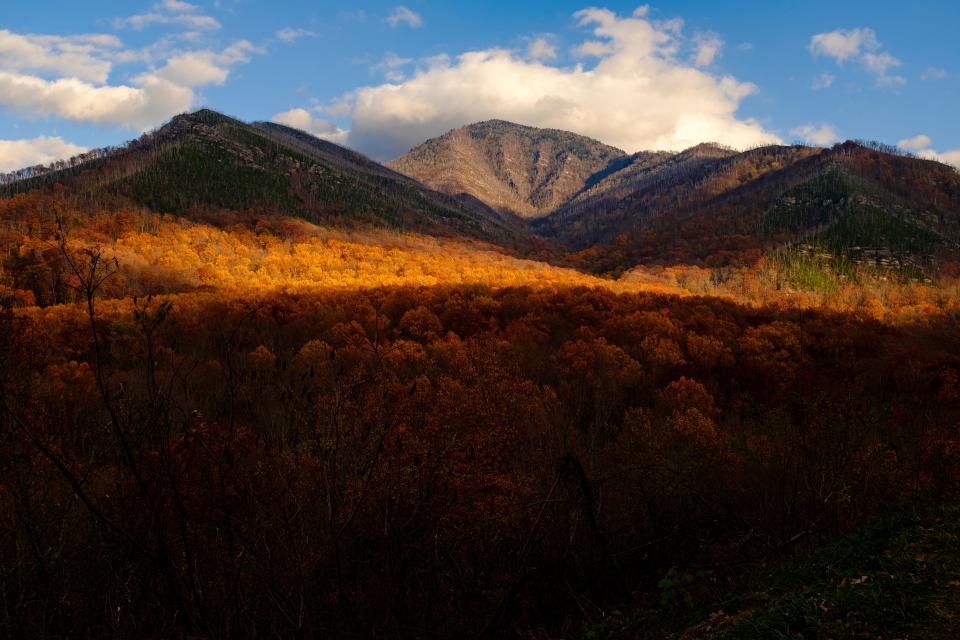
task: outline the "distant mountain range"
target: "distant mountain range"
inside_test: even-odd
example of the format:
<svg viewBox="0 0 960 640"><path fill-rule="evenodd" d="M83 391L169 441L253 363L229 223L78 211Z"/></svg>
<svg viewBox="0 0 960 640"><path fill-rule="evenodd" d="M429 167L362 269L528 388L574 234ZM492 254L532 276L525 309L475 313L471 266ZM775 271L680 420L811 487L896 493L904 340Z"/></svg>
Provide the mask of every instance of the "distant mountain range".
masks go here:
<svg viewBox="0 0 960 640"><path fill-rule="evenodd" d="M765 253L785 249L829 255L836 259L922 269L960 256L960 173L947 165L906 156L889 147L849 142L828 149L802 146L769 146L741 152L707 143L679 152L654 151L631 154L577 134L492 120L463 127L426 142L384 166L360 154L294 129L271 123L244 123L207 109L176 117L158 130L124 146L47 169L33 168L0 188L0 196L59 187L78 208L140 207L160 212L211 219L228 212L234 216L295 215L320 224L355 228L384 227L425 234L462 236L569 257L593 271L616 272L645 263L718 265L730 262L747 263Z"/></svg>
<svg viewBox="0 0 960 640"><path fill-rule="evenodd" d="M589 138L555 130L542 130L496 120L462 127L421 145L387 165L449 195L475 197L495 209L526 217L537 235L556 240L570 251L590 250L591 266L601 271L618 270L641 262L719 264L732 260L745 262L774 247L793 247L843 260L885 262L914 267L957 255L960 238L960 174L950 166L901 154L896 149L851 141L828 149L803 146L770 146L739 152L707 142L678 153L658 151L629 155Z"/></svg>

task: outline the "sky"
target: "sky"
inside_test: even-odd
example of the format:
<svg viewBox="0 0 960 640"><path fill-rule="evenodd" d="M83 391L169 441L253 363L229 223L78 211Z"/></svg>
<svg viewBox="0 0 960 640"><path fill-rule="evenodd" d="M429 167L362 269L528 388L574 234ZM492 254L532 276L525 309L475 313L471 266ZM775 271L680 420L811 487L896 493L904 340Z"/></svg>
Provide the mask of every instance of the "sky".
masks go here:
<svg viewBox="0 0 960 640"><path fill-rule="evenodd" d="M880 0L731 2L692 0L663 3L488 0L482 3L445 0L364 1L234 0L90 0L83 2L4 2L0 14L0 171L8 171L123 142L159 126L177 114L205 106L248 121L275 120L356 149L383 162L426 140L464 124L493 118L578 132L631 152L656 149L679 150L709 140L740 149L777 142L827 145L847 139L877 140L960 167L960 44L957 40L960 3L950 0L906 4Z"/></svg>

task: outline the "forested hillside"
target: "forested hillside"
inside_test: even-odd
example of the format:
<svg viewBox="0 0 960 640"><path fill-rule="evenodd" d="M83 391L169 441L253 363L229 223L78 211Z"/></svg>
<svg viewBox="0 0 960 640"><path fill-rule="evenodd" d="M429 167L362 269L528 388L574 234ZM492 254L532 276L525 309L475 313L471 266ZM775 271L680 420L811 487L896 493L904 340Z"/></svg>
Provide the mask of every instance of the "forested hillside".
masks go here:
<svg viewBox="0 0 960 640"><path fill-rule="evenodd" d="M522 226L476 202L467 203L439 194L364 157L278 125L250 125L209 110L178 116L162 128L92 161L0 187L0 194L10 195L57 189L61 198L69 198L69 207L82 211L139 207L156 212L212 218L224 214L231 216L297 215L313 222L349 227L372 226L449 235L460 235L510 242L526 234Z"/></svg>
<svg viewBox="0 0 960 640"><path fill-rule="evenodd" d="M755 264L759 257L803 253L828 257L836 270L841 262L884 264L929 276L960 256L960 174L951 167L936 162L903 156L851 142L825 150L805 147L769 147L713 159L702 159L693 164L668 161L666 169L651 168L646 176L632 183L634 189L611 200L601 196L571 205L536 223L537 231L581 250L578 257L592 269L609 273L641 264L714 266Z"/></svg>

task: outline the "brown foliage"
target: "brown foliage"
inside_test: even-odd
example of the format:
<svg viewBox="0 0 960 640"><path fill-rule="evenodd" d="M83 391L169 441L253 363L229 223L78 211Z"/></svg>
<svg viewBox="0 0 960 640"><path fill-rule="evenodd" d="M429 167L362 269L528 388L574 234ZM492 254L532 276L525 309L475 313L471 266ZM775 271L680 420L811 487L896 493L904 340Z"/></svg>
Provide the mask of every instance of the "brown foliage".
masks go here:
<svg viewBox="0 0 960 640"><path fill-rule="evenodd" d="M589 288L491 288L474 286L259 295L181 294L165 316L159 302L102 301L95 312L102 358L78 307L6 311L2 317L3 460L0 464L0 554L4 568L0 625L12 635L69 634L82 627L92 636L277 635L458 636L481 627L494 636L507 627L562 629L594 614L576 605L644 592L673 564L782 548L799 532L830 535L907 501L956 495L960 429L960 336L952 325L898 329L846 314L791 310L745 308L719 299L617 293Z"/></svg>

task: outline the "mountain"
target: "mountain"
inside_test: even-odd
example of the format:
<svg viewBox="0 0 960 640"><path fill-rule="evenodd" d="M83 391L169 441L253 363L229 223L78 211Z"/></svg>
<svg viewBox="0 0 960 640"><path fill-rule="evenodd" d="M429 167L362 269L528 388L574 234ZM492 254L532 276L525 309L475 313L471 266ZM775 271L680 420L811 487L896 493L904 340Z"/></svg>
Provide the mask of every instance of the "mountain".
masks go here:
<svg viewBox="0 0 960 640"><path fill-rule="evenodd" d="M730 262L749 262L761 254L784 249L831 257L834 261L864 263L920 271L960 256L960 173L947 165L894 153L888 148L849 142L827 149L798 146L770 146L739 153L699 147L666 159L620 170L534 225L537 233L558 239L573 250L588 250L600 259L593 267L603 271L641 263L723 264Z"/></svg>
<svg viewBox="0 0 960 640"><path fill-rule="evenodd" d="M627 156L623 151L583 136L559 130L533 128L499 120L490 120L459 128L422 144L386 165L390 168L409 176L436 190L455 196L468 195L480 200L496 210L512 213L525 218L537 218L547 215L565 203L585 186L590 178Z"/></svg>
<svg viewBox="0 0 960 640"><path fill-rule="evenodd" d="M421 145L385 166L356 152L277 123L245 123L209 110L178 116L159 129L122 147L97 151L50 168L34 167L0 186L0 196L28 192L62 200L73 211L103 212L130 209L174 214L216 224L292 215L329 227L393 229L431 235L480 239L543 258L565 260L590 271L614 274L643 264L712 266L755 263L761 255L784 254L830 257L836 270L849 262L895 268L919 277L960 256L960 173L947 165L907 156L880 145L849 142L829 148L774 145L740 152L708 142L680 152L644 151L632 155L577 134L492 120L463 127Z"/></svg>
<svg viewBox="0 0 960 640"><path fill-rule="evenodd" d="M740 153L712 144L702 144L678 153L636 154L637 159L606 175L548 216L536 222L536 229L544 235L557 237L573 248L579 249L608 241L626 232L631 233L648 228L662 220L674 220L677 216L684 217L684 211L702 206L711 207L743 187L786 167L790 176L800 160L820 152L816 149L800 146L791 147L773 146ZM779 183L765 188L763 192L749 191L755 200L768 192L778 193Z"/></svg>
<svg viewBox="0 0 960 640"><path fill-rule="evenodd" d="M543 234L562 238L575 246L594 243L621 233L618 223L624 218L634 219L635 206L634 202L638 194L649 192L659 193L669 185L690 185L698 180L720 161L736 155L735 151L713 144L705 143L679 153L663 152L640 152L619 160L604 170L589 178L582 189L548 216L534 223Z"/></svg>
<svg viewBox="0 0 960 640"><path fill-rule="evenodd" d="M538 236L558 242L579 265L599 272L617 272L638 264L746 264L772 252L830 256L838 269L844 263L868 263L920 274L960 254L960 177L952 167L912 157L882 145L850 142L830 148L774 145L740 152L708 142L679 152L643 151L630 155L577 134L492 120L463 127L420 145L387 166L445 193L478 200L491 208L524 216Z"/></svg>
<svg viewBox="0 0 960 640"><path fill-rule="evenodd" d="M374 226L441 235L461 235L495 241L512 241L527 235L522 223L489 208L477 201L465 201L430 189L355 152L315 138L303 132L271 123L245 123L207 109L175 117L161 128L122 147L95 154L93 158L62 169L47 172L0 187L0 196L50 188L55 183L78 208L140 207L159 212L210 218L227 213L245 215L295 215L316 223L338 226Z"/></svg>
<svg viewBox="0 0 960 640"><path fill-rule="evenodd" d="M714 161L733 156L735 152L725 147L709 143L704 143L679 153L663 152L639 152L613 164L605 170L590 177L581 191L557 209L566 212L585 209L602 202L614 202L622 199L637 191L654 184L663 182L669 177L688 178L695 176Z"/></svg>

